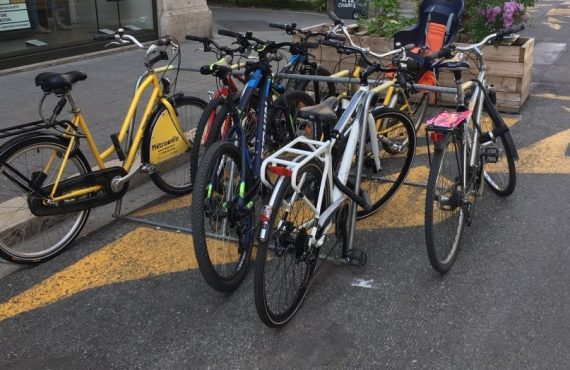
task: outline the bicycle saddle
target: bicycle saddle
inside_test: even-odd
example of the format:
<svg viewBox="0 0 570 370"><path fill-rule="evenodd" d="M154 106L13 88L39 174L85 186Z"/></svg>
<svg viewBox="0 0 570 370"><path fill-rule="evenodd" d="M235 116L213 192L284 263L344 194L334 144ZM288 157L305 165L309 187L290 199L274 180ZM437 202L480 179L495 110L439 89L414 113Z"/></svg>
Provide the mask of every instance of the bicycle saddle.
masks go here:
<svg viewBox="0 0 570 370"><path fill-rule="evenodd" d="M301 108L298 112L298 117L301 118L313 120L326 121L337 120L337 115L335 109L338 103L338 99L335 97L330 97L325 100L319 104L313 106L305 107Z"/></svg>
<svg viewBox="0 0 570 370"><path fill-rule="evenodd" d="M466 61L444 61L440 63L438 63L434 66L437 70L452 71L468 71L469 69L469 63Z"/></svg>
<svg viewBox="0 0 570 370"><path fill-rule="evenodd" d="M73 84L79 81L85 80L88 76L84 73L79 71L72 71L65 73L61 73L47 72L41 73L35 77L35 82L36 86L40 86L43 91L47 93L64 94L72 89Z"/></svg>

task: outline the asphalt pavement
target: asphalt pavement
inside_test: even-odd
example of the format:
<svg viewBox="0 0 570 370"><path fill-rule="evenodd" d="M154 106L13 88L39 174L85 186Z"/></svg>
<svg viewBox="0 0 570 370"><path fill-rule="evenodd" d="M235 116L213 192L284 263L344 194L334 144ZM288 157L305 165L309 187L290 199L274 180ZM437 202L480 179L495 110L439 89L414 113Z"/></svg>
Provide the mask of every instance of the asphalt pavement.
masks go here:
<svg viewBox="0 0 570 370"><path fill-rule="evenodd" d="M570 132L570 53L566 44L570 36L570 3L549 0L536 4L533 24L524 34L537 38L531 95L522 114L508 117L519 153L516 193L505 199L488 192L477 203L474 222L466 231L460 254L451 271L442 277L429 266L423 232L423 188L404 187L388 208L357 226L356 244L368 252L368 263L360 268L326 262L320 270L302 307L291 323L281 330L268 329L258 320L253 301L252 273L233 294L219 294L208 287L197 270L190 237L185 233L117 219L78 239L69 250L46 264L20 270L2 278L0 294L0 368L381 368L566 369L570 363L570 263L569 242ZM134 80L142 68L131 68L139 51L131 51L57 66L56 70L84 69L89 76L78 99L102 126L111 130L126 105ZM297 21L302 24L318 23L326 18L303 13L215 8L215 26L239 31L261 29L264 21ZM154 199L131 215L183 228L188 226L190 197L170 198L145 190L146 199ZM30 81L39 70L0 77L1 86L13 86L14 99L4 87L0 92L5 108L40 95ZM184 85L198 94L214 88L211 82L184 75ZM425 181L425 153L420 153L410 178ZM210 60L188 50L185 59L203 63ZM13 112L1 112L2 123L21 117ZM97 97L110 106L106 114L93 102ZM267 37L286 37L279 32L267 31ZM141 193L128 194L125 199L137 198ZM195 46L187 42L185 49L190 50Z"/></svg>

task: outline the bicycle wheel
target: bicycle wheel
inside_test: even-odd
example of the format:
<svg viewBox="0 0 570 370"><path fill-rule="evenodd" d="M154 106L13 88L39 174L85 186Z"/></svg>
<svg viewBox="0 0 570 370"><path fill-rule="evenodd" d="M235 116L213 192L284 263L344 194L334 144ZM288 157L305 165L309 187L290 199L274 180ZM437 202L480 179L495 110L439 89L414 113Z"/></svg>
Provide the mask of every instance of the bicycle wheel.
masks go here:
<svg viewBox="0 0 570 370"><path fill-rule="evenodd" d="M484 178L486 183L492 191L501 196L507 196L513 194L516 184L516 173L515 162L512 150L505 136L511 134L508 132L497 138L490 144L481 147L483 163L484 163ZM494 129L498 128L502 125L498 119L493 119L486 109L483 109L480 121L481 132L485 133L490 132Z"/></svg>
<svg viewBox="0 0 570 370"><path fill-rule="evenodd" d="M221 110L225 102L224 97L219 97L211 100L205 108L198 122L190 155L190 168L192 183L195 183L200 158L202 157L206 149L213 143L219 140L220 136L214 138L214 134L210 135L213 130L215 119Z"/></svg>
<svg viewBox="0 0 570 370"><path fill-rule="evenodd" d="M383 128L378 133L380 171L376 167L376 163L369 142L366 146L364 163L362 170L361 184L360 188L368 194L372 207L369 212L359 208L356 218L360 219L370 216L379 210L392 198L403 183L411 167L415 155L416 137L413 124L407 115L396 109L381 107L371 112L377 127ZM348 180L354 182L355 171L355 165Z"/></svg>
<svg viewBox="0 0 570 370"><path fill-rule="evenodd" d="M67 149L67 142L53 137L40 136L26 139L6 148L0 155L0 257L15 263L30 264L43 262L61 253L77 237L87 221L89 210L39 217L31 213L28 203L32 197L40 196L39 192L23 189L34 184L40 188L49 187L55 182ZM80 151L76 150L69 158L60 181L91 172L90 166Z"/></svg>
<svg viewBox="0 0 570 370"><path fill-rule="evenodd" d="M300 80L295 87L295 90L303 91L309 94L313 99L316 104L318 104L323 101L327 98L331 96L336 96L337 93L335 84L331 82L312 81ZM315 74L318 76L330 76L331 74L328 70L322 67L317 67L316 71L313 68L309 69L307 74Z"/></svg>
<svg viewBox="0 0 570 370"><path fill-rule="evenodd" d="M226 99L226 103L222 105L213 121L209 136L206 145L208 147L219 140L225 139L230 132L231 125L233 124L231 116L232 110L232 106ZM254 153L258 112L259 97L257 95L253 95L250 99L248 106L241 116L241 120L240 122L246 136L247 143L251 153ZM236 96L231 99L234 99L234 107L236 110L239 103L239 96Z"/></svg>
<svg viewBox="0 0 570 370"><path fill-rule="evenodd" d="M314 213L302 199L292 190L290 178L281 177L275 190L277 195L273 197L271 218L265 229L265 237L261 240L255 262L254 292L256 308L260 318L268 327L276 327L285 325L295 314L303 301L313 276L318 258L319 249L308 244L313 221L316 222ZM322 166L316 162L310 162L299 170L300 187L307 200L316 205L318 199L321 180L324 176ZM329 201L328 193L325 192L322 209L327 208Z"/></svg>
<svg viewBox="0 0 570 370"><path fill-rule="evenodd" d="M303 135L314 140L319 140L322 134L321 127L313 122L297 118L298 110L303 107L315 105L314 100L307 94L301 91L292 91L280 96L268 110L266 134L266 146L270 151L275 151L294 139L296 137Z"/></svg>
<svg viewBox="0 0 570 370"><path fill-rule="evenodd" d="M151 179L158 188L167 193L175 195L181 195L186 194L192 191L191 164L191 148L188 148L186 151L157 164L154 172L150 174ZM189 96L185 96L176 100L175 107L181 127L182 132L191 143L195 140L196 128L203 111L207 104L201 99ZM163 106L157 110L154 121L149 127L142 145L142 160L146 163L150 163L152 141L152 137L155 133L163 135L160 131L167 125L173 128L170 120L163 125L158 124L160 117L167 113ZM174 142L170 140L169 143Z"/></svg>
<svg viewBox="0 0 570 370"><path fill-rule="evenodd" d="M415 130L417 133L421 125L424 122L429 104L429 93L421 93L421 97L414 96L409 100L411 111L411 118L414 125Z"/></svg>
<svg viewBox="0 0 570 370"><path fill-rule="evenodd" d="M428 180L425 204L425 236L428 255L431 264L435 270L444 273L448 271L457 257L461 239L466 221L466 217L463 206L465 198L462 182L462 147L459 140L455 140L453 134L447 134L442 147L436 147L430 169Z"/></svg>
<svg viewBox="0 0 570 370"><path fill-rule="evenodd" d="M191 222L195 254L202 274L209 285L219 291L225 292L234 290L238 287L246 275L251 257L254 235L254 209L241 204L239 195L240 189L241 155L237 147L230 143L224 142L217 142L208 149L205 154L198 171L193 197ZM245 185L246 189L250 185L248 180Z"/></svg>

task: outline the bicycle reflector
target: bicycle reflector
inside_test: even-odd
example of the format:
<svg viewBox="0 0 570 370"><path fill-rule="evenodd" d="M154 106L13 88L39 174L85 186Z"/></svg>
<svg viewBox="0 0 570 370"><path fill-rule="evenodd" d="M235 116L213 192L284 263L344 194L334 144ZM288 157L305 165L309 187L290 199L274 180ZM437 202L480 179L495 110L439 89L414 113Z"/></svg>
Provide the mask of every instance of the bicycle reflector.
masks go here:
<svg viewBox="0 0 570 370"><path fill-rule="evenodd" d="M443 141L445 136L443 133L439 132L432 132L431 134L431 138L433 142L438 143L442 142Z"/></svg>
<svg viewBox="0 0 570 370"><path fill-rule="evenodd" d="M268 171L269 171L280 176L292 177L292 169L280 166L276 166L270 165L272 166L268 166Z"/></svg>
<svg viewBox="0 0 570 370"><path fill-rule="evenodd" d="M263 222L267 222L267 224L270 220L271 219L272 207L268 205L265 205L261 213L260 217L260 221Z"/></svg>

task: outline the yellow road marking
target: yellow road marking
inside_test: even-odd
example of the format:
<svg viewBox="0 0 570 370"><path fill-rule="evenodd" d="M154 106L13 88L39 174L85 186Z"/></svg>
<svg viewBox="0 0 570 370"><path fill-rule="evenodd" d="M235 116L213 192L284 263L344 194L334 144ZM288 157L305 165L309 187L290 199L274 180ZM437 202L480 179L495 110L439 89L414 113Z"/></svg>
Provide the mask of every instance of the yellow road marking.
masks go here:
<svg viewBox="0 0 570 370"><path fill-rule="evenodd" d="M87 290L116 283L142 279L147 277L183 271L197 268L197 262L194 255L192 239L190 235L160 230L156 230L145 228L137 228L116 241L110 244L63 270L53 275L37 285L5 302L0 305L0 321L7 319L28 311L42 307Z"/></svg>
<svg viewBox="0 0 570 370"><path fill-rule="evenodd" d="M187 195L185 196L176 198L149 208L139 210L132 213L132 216L138 217L147 216L147 215L159 213L177 209L189 207L192 203L192 195Z"/></svg>
<svg viewBox="0 0 570 370"><path fill-rule="evenodd" d="M565 21L557 19L558 18L548 17L547 22L550 23L561 24L566 23Z"/></svg>
<svg viewBox="0 0 570 370"><path fill-rule="evenodd" d="M570 142L570 129L569 129L535 143L518 151L520 159L517 163L517 172L524 173L557 174L566 174L570 173L570 157L566 157L566 151Z"/></svg>
<svg viewBox="0 0 570 370"><path fill-rule="evenodd" d="M568 107L562 106L563 109L570 113L570 107Z"/></svg>
<svg viewBox="0 0 570 370"><path fill-rule="evenodd" d="M560 24L550 23L548 22L544 22L542 23L548 26L552 29L558 31L561 29L561 25Z"/></svg>
<svg viewBox="0 0 570 370"><path fill-rule="evenodd" d="M570 16L570 9L564 8L553 8L547 12L547 16Z"/></svg>
<svg viewBox="0 0 570 370"><path fill-rule="evenodd" d="M558 95L550 93L543 93L541 94L534 94L531 96L536 97L549 99L556 100L570 101L570 96Z"/></svg>
<svg viewBox="0 0 570 370"><path fill-rule="evenodd" d="M375 214L358 222L356 225L357 230L367 230L383 228L396 228L420 226L424 225L424 216L425 188L409 186L402 186L387 206ZM411 169L409 174L407 180L425 184L429 174L429 169L425 166L420 166Z"/></svg>

